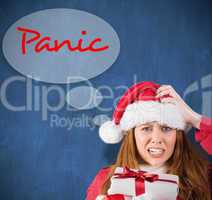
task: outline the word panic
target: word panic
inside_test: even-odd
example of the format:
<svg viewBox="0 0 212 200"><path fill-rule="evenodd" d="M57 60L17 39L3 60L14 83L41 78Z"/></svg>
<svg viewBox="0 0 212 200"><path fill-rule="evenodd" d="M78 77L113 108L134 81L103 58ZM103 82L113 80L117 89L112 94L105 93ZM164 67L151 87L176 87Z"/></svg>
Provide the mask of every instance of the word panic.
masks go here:
<svg viewBox="0 0 212 200"><path fill-rule="evenodd" d="M21 51L24 56L27 52L27 48L31 45L29 44L35 43L34 50L37 54L43 51L53 52L57 52L61 49L65 47L71 52L77 51L80 52L84 52L88 51L93 52L98 52L107 50L110 47L107 45L99 46L102 41L101 37L95 38L91 41L90 41L88 45L83 44L83 40L82 38L78 39L77 44L76 46L73 45L71 41L67 39L60 42L56 39L54 40L49 36L42 36L41 33L36 30L26 28L22 27L17 27L17 30L22 33L21 46ZM81 31L81 35L86 35L88 31L85 30ZM97 48L97 43L99 43L98 47Z"/></svg>

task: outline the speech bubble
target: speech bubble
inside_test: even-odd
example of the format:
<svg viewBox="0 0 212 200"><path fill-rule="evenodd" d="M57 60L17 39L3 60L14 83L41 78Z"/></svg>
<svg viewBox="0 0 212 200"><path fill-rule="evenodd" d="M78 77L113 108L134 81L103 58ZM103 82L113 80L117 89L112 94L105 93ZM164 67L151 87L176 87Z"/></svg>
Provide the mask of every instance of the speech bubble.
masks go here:
<svg viewBox="0 0 212 200"><path fill-rule="evenodd" d="M80 82L82 79L74 79L71 77L82 77L85 79L89 79L99 75L109 68L114 63L118 56L120 51L120 41L117 34L111 25L99 17L90 13L80 10L56 8L58 9L49 9L38 11L23 17L14 23L7 31L3 39L3 53L7 61L15 70L28 77L48 83L67 83Z"/></svg>

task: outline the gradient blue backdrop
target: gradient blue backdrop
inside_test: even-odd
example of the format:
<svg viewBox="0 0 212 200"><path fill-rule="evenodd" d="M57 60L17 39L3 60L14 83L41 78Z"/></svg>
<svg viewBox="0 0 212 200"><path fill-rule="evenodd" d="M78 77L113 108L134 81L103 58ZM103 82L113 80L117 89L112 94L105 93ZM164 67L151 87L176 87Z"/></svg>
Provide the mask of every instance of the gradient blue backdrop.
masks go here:
<svg viewBox="0 0 212 200"><path fill-rule="evenodd" d="M121 42L121 49L119 57L111 68L97 77L90 79L95 88L103 84L114 88L120 85L130 86L133 82L133 76L137 75L137 80L152 80L160 83L173 85L181 95L187 86L196 81L201 88L201 78L212 73L212 1L206 0L161 0L157 1L153 0L64 0L57 1L43 0L31 1L27 0L17 1L7 0L0 3L0 31L1 45L3 36L10 25L23 16L42 9L53 8L71 8L83 10L94 14L102 18L112 25L118 34ZM40 112L10 112L1 103L0 108L0 199L5 200L84 200L86 189L99 169L110 164L115 158L119 145L107 145L101 142L98 137L98 126L93 130L82 128L74 128L69 131L64 128L51 128L48 121L42 121ZM20 105L25 101L25 85L20 83L12 86L8 95L11 102ZM85 115L91 118L97 114L107 114L111 116L112 112L104 113L94 109L83 111L69 112L65 108L56 113L59 115L70 118ZM12 76L20 74L10 67L0 50L0 83ZM203 88L190 95L186 100L194 110L201 112ZM53 104L58 101L58 96L51 95L49 101ZM113 106L113 100L103 100L102 105ZM33 81L34 86L50 86L52 85ZM119 96L123 91L114 89L115 96ZM195 142L191 131L190 140L199 148ZM81 86L81 83L71 84L71 87ZM206 91L212 91L209 87ZM60 86L66 88L65 84Z"/></svg>

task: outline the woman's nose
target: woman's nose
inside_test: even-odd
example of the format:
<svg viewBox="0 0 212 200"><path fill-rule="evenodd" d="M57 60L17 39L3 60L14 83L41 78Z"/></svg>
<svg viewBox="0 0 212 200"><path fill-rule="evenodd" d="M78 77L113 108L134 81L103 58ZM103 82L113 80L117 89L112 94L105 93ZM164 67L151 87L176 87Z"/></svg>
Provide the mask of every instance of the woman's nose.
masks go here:
<svg viewBox="0 0 212 200"><path fill-rule="evenodd" d="M151 140L151 144L162 144L162 141L160 140Z"/></svg>
<svg viewBox="0 0 212 200"><path fill-rule="evenodd" d="M162 142L162 134L160 130L161 129L155 128L154 129L151 135L151 143L154 144L161 144Z"/></svg>

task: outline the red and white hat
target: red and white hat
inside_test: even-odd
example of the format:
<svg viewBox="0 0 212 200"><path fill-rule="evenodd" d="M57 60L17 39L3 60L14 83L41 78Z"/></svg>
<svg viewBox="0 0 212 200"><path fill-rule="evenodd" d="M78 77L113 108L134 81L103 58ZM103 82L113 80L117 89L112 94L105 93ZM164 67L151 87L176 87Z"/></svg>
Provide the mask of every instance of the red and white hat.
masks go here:
<svg viewBox="0 0 212 200"><path fill-rule="evenodd" d="M156 98L156 92L160 85L153 82L141 82L134 85L128 89L120 99L116 107L114 112L112 121L108 121L104 123L100 126L99 133L101 139L106 143L114 144L120 142L126 132L132 128L145 123L150 122L156 121L161 124L166 124L167 126L181 130L186 130L186 123L183 119L183 117L176 104L166 102L161 102L162 98L170 97L169 95L165 95L159 98Z"/></svg>

